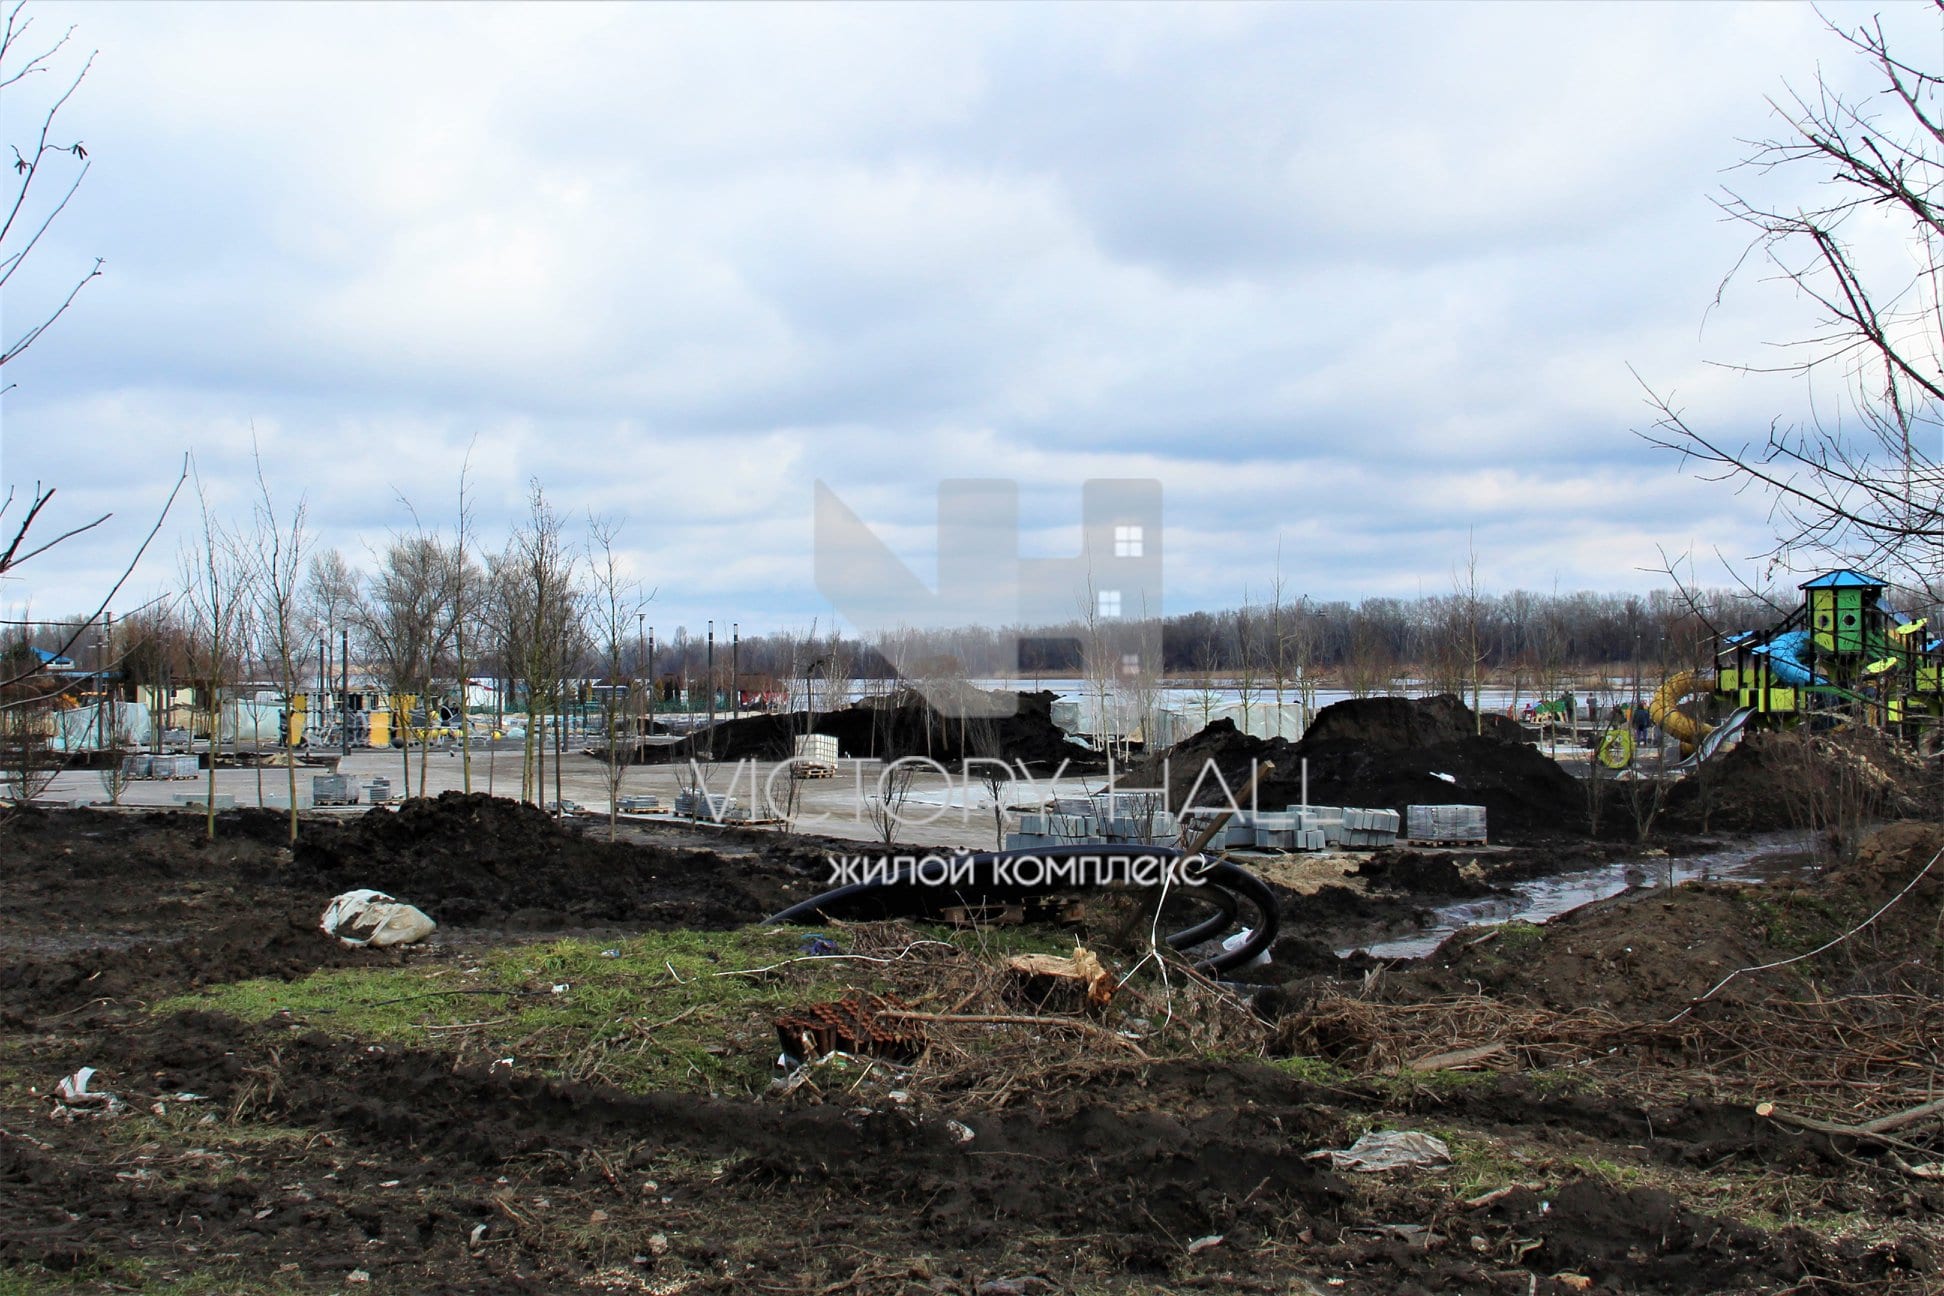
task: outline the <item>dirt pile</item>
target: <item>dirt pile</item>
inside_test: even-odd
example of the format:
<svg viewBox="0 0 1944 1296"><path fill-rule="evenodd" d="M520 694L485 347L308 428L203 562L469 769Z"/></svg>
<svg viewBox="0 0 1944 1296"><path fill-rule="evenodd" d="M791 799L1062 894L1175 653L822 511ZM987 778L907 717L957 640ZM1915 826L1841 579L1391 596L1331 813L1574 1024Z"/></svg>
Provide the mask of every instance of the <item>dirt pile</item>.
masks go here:
<svg viewBox="0 0 1944 1296"><path fill-rule="evenodd" d="M1050 718L1054 694L969 690L1003 713L989 718L967 718L941 712L918 693L906 690L889 699L863 701L843 709L818 715L809 731L838 738L840 756L890 760L907 757L928 757L956 770L966 759L995 758L1051 771L1065 762L1070 770L1094 769L1102 764L1099 754L1069 740ZM717 725L715 749L718 759L782 759L793 752L794 735L806 732L807 713L788 715L760 715Z"/></svg>
<svg viewBox="0 0 1944 1296"><path fill-rule="evenodd" d="M332 832L306 832L284 877L286 884L326 895L365 886L389 892L425 910L443 924L490 924L543 929L571 922L626 922L648 926L725 927L753 921L799 898L784 884L821 875L820 860L793 858L783 842L775 859L728 858L711 852L608 843L568 831L531 804L477 794L447 792L432 800L409 800L395 813L369 813Z"/></svg>
<svg viewBox="0 0 1944 1296"><path fill-rule="evenodd" d="M1466 737L1482 736L1515 743L1526 737L1520 724L1494 712L1477 715L1454 694L1442 694L1420 699L1391 697L1351 698L1320 710L1304 735L1305 744L1348 742L1379 750L1408 750L1457 741Z"/></svg>
<svg viewBox="0 0 1944 1296"><path fill-rule="evenodd" d="M1902 739L1875 729L1860 727L1823 733L1800 730L1747 733L1736 747L1695 770L1670 791L1666 812L1672 824L1689 829L1764 831L1794 828L1851 832L1866 823L1936 813L1940 803L1939 773Z"/></svg>
<svg viewBox="0 0 1944 1296"><path fill-rule="evenodd" d="M1500 717L1487 717L1486 735L1475 734L1473 714L1450 694L1427 699L1351 699L1322 710L1300 743L1258 739L1237 730L1231 720L1220 720L1134 772L1129 783L1167 785L1172 805L1220 804L1226 788L1238 792L1258 764L1273 761L1276 772L1257 789L1256 805L1276 809L1299 802L1303 794L1302 761L1308 760L1308 803L1403 810L1409 804L1477 804L1487 807L1489 828L1495 840L1582 831L1585 821L1585 797L1579 782L1534 747L1516 738L1518 726Z"/></svg>

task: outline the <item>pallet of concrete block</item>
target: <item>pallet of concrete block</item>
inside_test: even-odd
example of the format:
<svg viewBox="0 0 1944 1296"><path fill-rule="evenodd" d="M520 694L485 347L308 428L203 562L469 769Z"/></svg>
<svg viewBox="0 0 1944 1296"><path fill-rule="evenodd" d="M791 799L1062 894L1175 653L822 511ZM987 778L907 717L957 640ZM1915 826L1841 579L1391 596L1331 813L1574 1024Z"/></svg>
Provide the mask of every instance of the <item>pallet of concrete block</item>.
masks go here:
<svg viewBox="0 0 1944 1296"><path fill-rule="evenodd" d="M193 755L160 755L136 753L124 757L122 772L125 778L138 779L189 780L200 776L200 759Z"/></svg>
<svg viewBox="0 0 1944 1296"><path fill-rule="evenodd" d="M1156 811L1104 818L1095 821L1095 839L1108 843L1148 845L1172 842L1178 834L1178 826L1173 815Z"/></svg>
<svg viewBox="0 0 1944 1296"><path fill-rule="evenodd" d="M1454 805L1411 805L1406 808L1406 838L1415 843L1481 844L1487 841L1487 812L1484 806Z"/></svg>
<svg viewBox="0 0 1944 1296"><path fill-rule="evenodd" d="M1313 832L1319 834L1325 846L1334 846L1341 844L1344 809L1340 807L1311 805L1304 806L1292 805L1285 810L1292 818L1295 829L1298 833Z"/></svg>
<svg viewBox="0 0 1944 1296"><path fill-rule="evenodd" d="M810 734L795 738L791 770L792 776L799 779L834 777L838 771L838 740L834 735Z"/></svg>
<svg viewBox="0 0 1944 1296"><path fill-rule="evenodd" d="M636 794L621 797L617 804L617 810L622 813L641 813L659 810L659 797L654 795Z"/></svg>
<svg viewBox="0 0 1944 1296"><path fill-rule="evenodd" d="M359 788L351 776L343 774L330 774L312 776L312 803L316 806L333 806L356 805L359 800Z"/></svg>
<svg viewBox="0 0 1944 1296"><path fill-rule="evenodd" d="M731 812L738 807L736 798L723 794L705 793L683 788L677 794L674 807L677 815L719 823L728 821Z"/></svg>
<svg viewBox="0 0 1944 1296"><path fill-rule="evenodd" d="M364 788L367 801L373 805L383 804L391 799L391 785L388 778L380 777L374 777Z"/></svg>
<svg viewBox="0 0 1944 1296"><path fill-rule="evenodd" d="M1401 825L1399 814L1393 810L1344 807L1342 811L1342 827L1340 845L1350 849L1376 849L1393 844L1397 839Z"/></svg>
<svg viewBox="0 0 1944 1296"><path fill-rule="evenodd" d="M1253 845L1259 848L1277 850L1294 850L1297 829L1296 816L1285 813L1260 813L1248 816Z"/></svg>
<svg viewBox="0 0 1944 1296"><path fill-rule="evenodd" d="M1019 834L1039 840L1029 841L1026 845L1051 845L1081 843L1096 839L1097 823L1090 814L1023 812L1020 816Z"/></svg>

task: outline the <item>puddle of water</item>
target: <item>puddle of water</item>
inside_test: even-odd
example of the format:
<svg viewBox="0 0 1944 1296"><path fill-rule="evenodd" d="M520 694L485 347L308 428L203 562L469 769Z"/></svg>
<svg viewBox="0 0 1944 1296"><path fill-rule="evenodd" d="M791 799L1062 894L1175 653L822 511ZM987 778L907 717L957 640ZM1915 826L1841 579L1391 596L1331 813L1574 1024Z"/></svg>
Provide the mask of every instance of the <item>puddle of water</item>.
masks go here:
<svg viewBox="0 0 1944 1296"><path fill-rule="evenodd" d="M1692 881L1715 881L1755 885L1801 877L1811 869L1810 842L1805 833L1763 834L1721 851L1677 859L1656 857L1621 860L1586 870L1512 883L1509 894L1457 901L1435 907L1430 925L1403 936L1336 950L1340 956L1360 951L1378 958L1417 958L1428 954L1453 933L1469 926L1493 926L1512 921L1539 923L1637 887L1644 896L1653 890Z"/></svg>

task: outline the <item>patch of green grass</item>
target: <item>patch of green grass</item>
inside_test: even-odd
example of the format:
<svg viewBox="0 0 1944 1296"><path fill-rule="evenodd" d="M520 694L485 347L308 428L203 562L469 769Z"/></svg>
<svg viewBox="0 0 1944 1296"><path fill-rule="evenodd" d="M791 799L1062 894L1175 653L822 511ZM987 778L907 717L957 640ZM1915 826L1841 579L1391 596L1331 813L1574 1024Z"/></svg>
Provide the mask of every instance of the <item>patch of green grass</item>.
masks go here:
<svg viewBox="0 0 1944 1296"><path fill-rule="evenodd" d="M1543 926L1521 920L1511 920L1497 927L1498 934L1491 943L1500 957L1512 956L1533 950L1544 942L1546 934Z"/></svg>
<svg viewBox="0 0 1944 1296"><path fill-rule="evenodd" d="M1455 1196L1461 1199L1471 1198L1516 1183L1534 1181L1534 1165L1518 1156L1501 1140L1440 1128L1427 1129L1445 1141L1452 1157L1449 1182Z"/></svg>
<svg viewBox="0 0 1944 1296"><path fill-rule="evenodd" d="M139 1292L154 1296L297 1296L318 1288L272 1275L247 1274L221 1261L200 1261L191 1273L170 1272L182 1262L144 1264L125 1260L112 1265L85 1266L77 1270L57 1273L38 1266L0 1269L0 1296L71 1296L78 1292Z"/></svg>
<svg viewBox="0 0 1944 1296"><path fill-rule="evenodd" d="M1648 1187L1666 1187L1671 1176L1664 1172L1657 1172L1642 1165L1589 1154L1572 1154L1561 1158L1563 1165L1580 1174L1600 1179L1612 1185L1623 1188Z"/></svg>
<svg viewBox="0 0 1944 1296"><path fill-rule="evenodd" d="M474 1060L512 1059L513 1067L536 1068L553 1077L604 1081L632 1091L677 1088L715 1092L751 1092L766 1084L775 1052L773 1018L788 1008L853 989L880 989L879 964L857 959L802 958L802 929L753 928L722 932L670 931L605 941L573 939L489 949L434 965L326 969L294 982L255 980L217 986L159 1003L156 1012L204 1009L260 1023L285 1016L336 1036L457 1051Z"/></svg>
<svg viewBox="0 0 1944 1296"><path fill-rule="evenodd" d="M500 1062L560 1078L605 1082L633 1092L673 1089L718 1093L754 1093L769 1083L777 1050L773 1020L782 1012L854 990L884 992L890 947L871 957L805 957L809 929L751 927L729 931L680 930L601 940L574 938L469 951L433 963L323 969L297 981L255 980L216 986L163 1001L153 1011L211 1010L254 1022L290 1020L346 1038L440 1049L473 1061ZM959 930L912 929L910 941L943 941L988 963L1018 951L1072 953L1070 936L1020 928Z"/></svg>
<svg viewBox="0 0 1944 1296"><path fill-rule="evenodd" d="M1269 1058L1267 1064L1301 1082L1322 1086L1340 1087L1356 1082L1359 1078L1353 1071L1324 1059L1300 1056Z"/></svg>
<svg viewBox="0 0 1944 1296"><path fill-rule="evenodd" d="M1794 889L1748 897L1744 900L1762 931L1765 943L1776 950L1799 952L1819 946L1852 926L1852 917L1826 898L1804 891Z"/></svg>

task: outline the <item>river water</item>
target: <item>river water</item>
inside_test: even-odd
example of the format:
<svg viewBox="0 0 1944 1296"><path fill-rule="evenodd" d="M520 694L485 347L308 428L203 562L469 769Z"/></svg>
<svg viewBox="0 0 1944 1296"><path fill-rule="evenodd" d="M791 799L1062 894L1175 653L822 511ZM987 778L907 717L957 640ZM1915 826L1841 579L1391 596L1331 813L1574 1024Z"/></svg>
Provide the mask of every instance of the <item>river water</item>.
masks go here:
<svg viewBox="0 0 1944 1296"><path fill-rule="evenodd" d="M1460 900L1434 907L1430 924L1407 935L1339 949L1339 955L1363 952L1378 958L1417 958L1428 954L1453 933L1470 926L1493 926L1512 921L1540 923L1583 906L1633 890L1643 897L1658 889L1691 881L1713 881L1755 885L1804 877L1814 870L1808 834L1792 832L1756 835L1719 851L1682 858L1646 857L1618 860L1597 867L1512 883L1509 894Z"/></svg>

